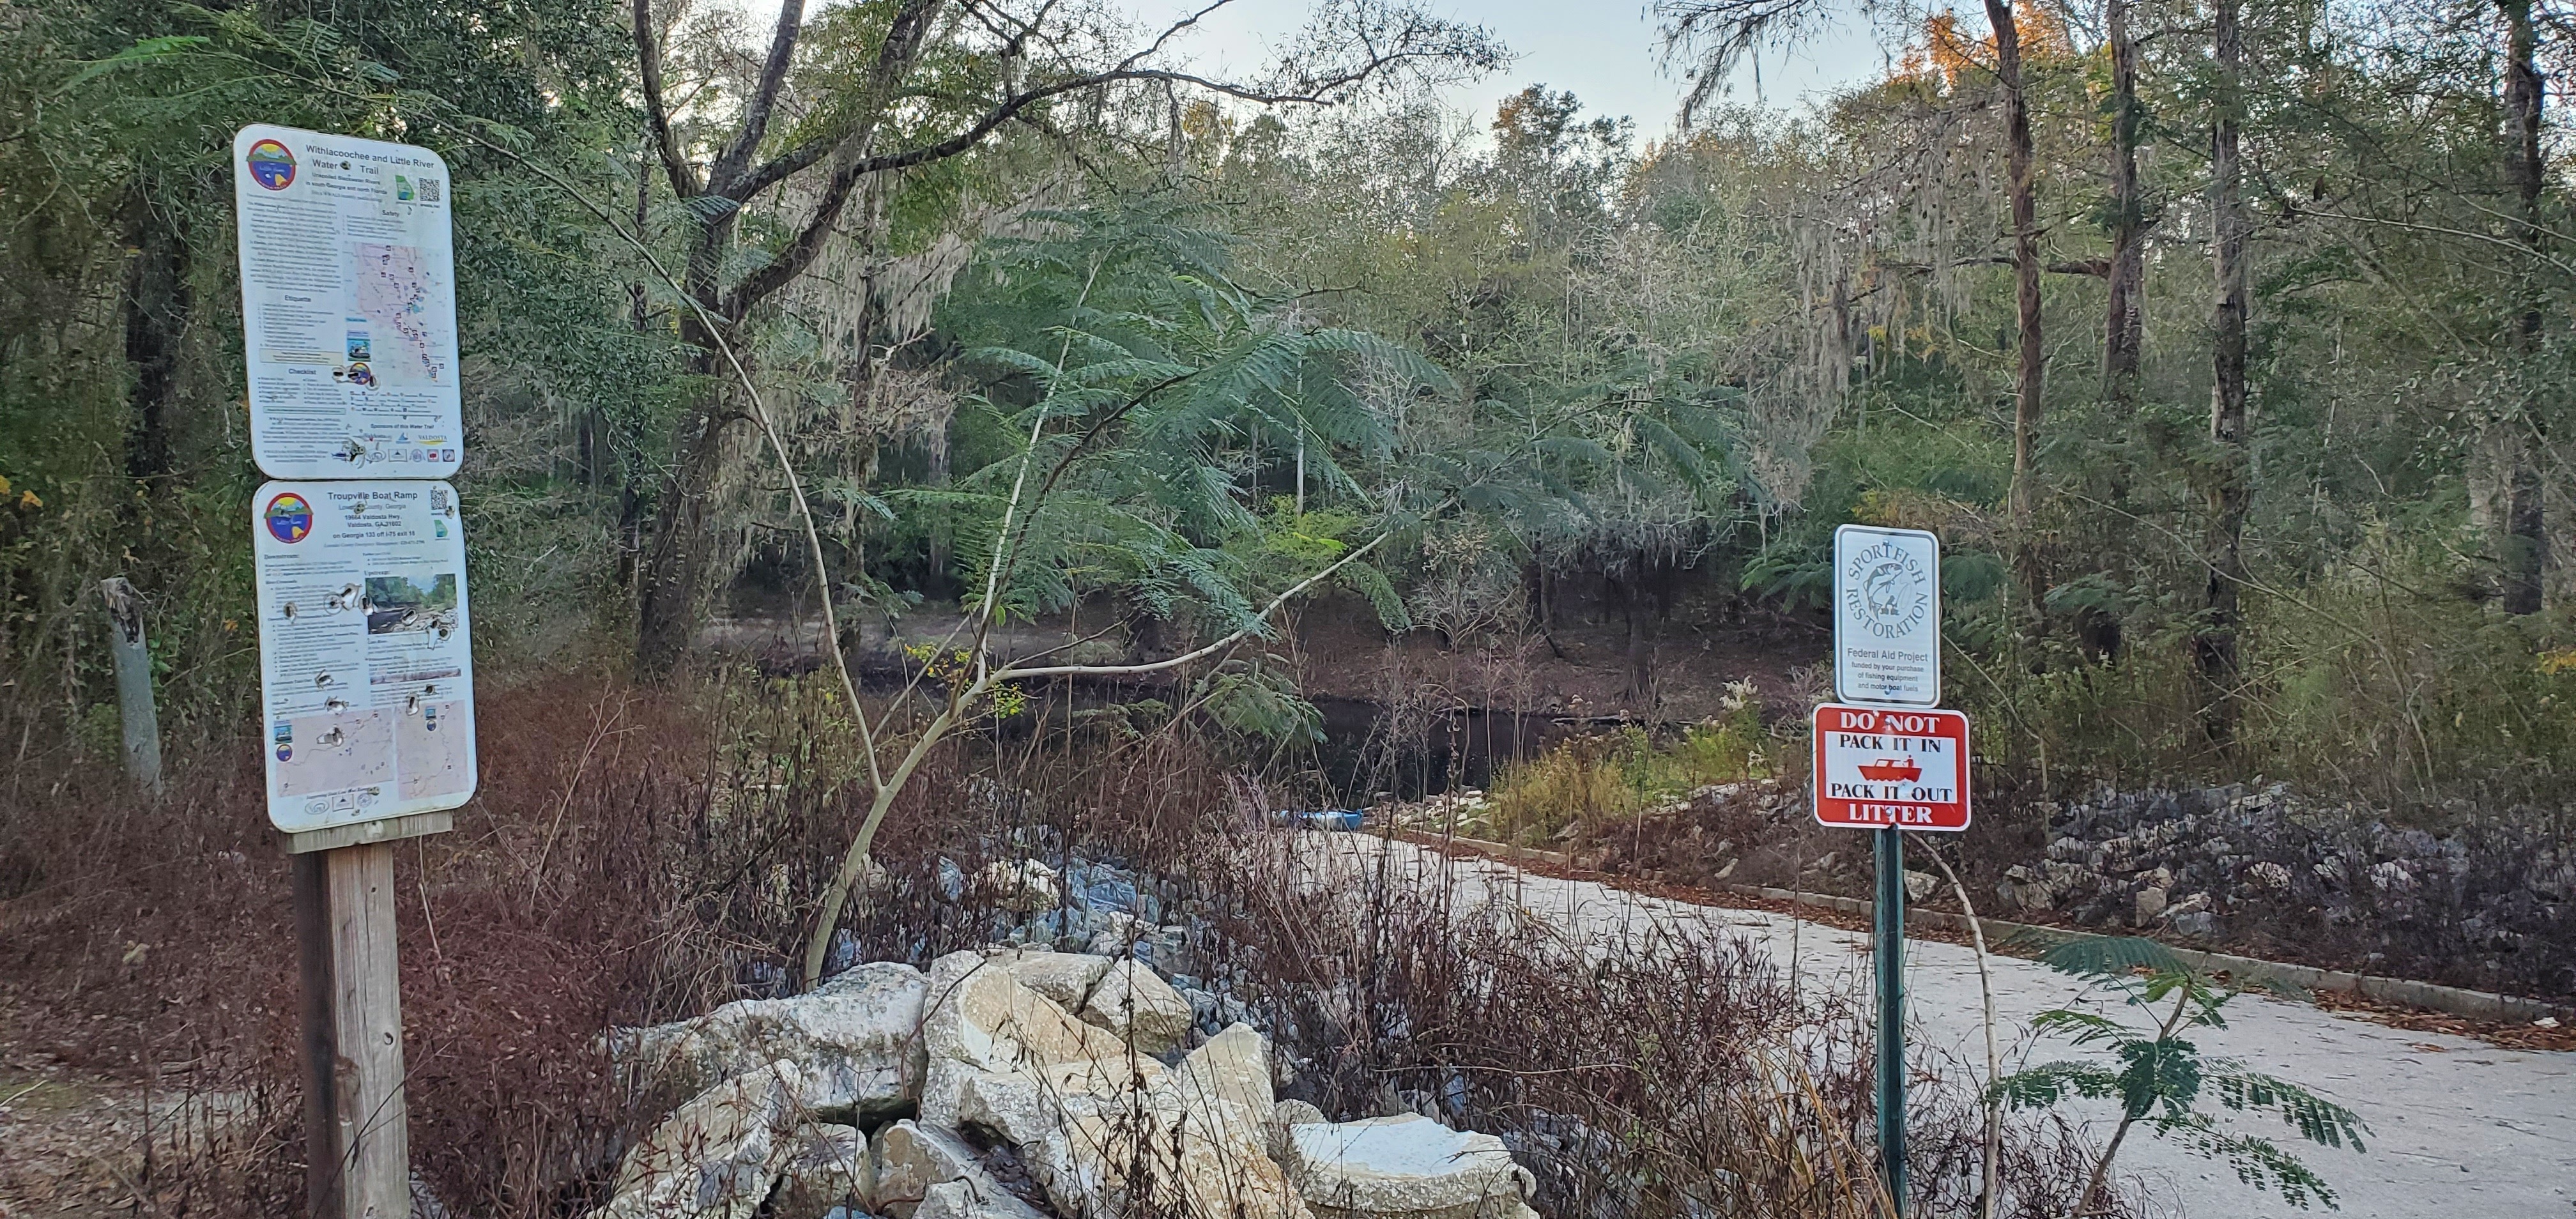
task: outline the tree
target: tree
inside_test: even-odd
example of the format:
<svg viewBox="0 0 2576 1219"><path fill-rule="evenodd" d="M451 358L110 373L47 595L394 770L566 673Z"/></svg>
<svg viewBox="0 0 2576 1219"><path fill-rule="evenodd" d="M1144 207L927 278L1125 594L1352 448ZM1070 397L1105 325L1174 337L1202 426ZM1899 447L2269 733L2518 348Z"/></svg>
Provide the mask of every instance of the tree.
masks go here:
<svg viewBox="0 0 2576 1219"><path fill-rule="evenodd" d="M2509 614L2528 615L2541 611L2549 542L2538 454L2540 417L2534 394L2522 394L2517 412L2496 424L2502 504L2499 549L2503 562L2503 606ZM2496 0L2506 27L2503 134L2508 182L2516 205L2514 219L2526 244L2545 257L2548 234L2539 212L2547 174L2543 144L2545 91L2536 62L2538 43L2531 0ZM2512 331L2511 348L2528 364L2539 352L2544 321L2541 300L2527 283L2535 272L2523 274L2522 305Z"/></svg>
<svg viewBox="0 0 2576 1219"><path fill-rule="evenodd" d="M1997 85L2003 99L2016 298L2017 373L2015 390L2013 479L2010 504L2014 535L2015 563L2033 614L2043 606L2047 583L2040 564L2034 516L2037 497L2035 458L2044 406L2045 350L2043 345L2039 236L2036 213L2036 162L2025 82L2020 30L2012 0L1984 0L1995 46Z"/></svg>
<svg viewBox="0 0 2576 1219"><path fill-rule="evenodd" d="M731 119L701 144L684 143L663 85L663 54L650 0L631 0L639 89L650 145L670 192L685 206L688 228L680 328L701 376L719 371L717 331L734 332L762 305L805 274L841 230L844 214L870 178L963 157L1013 122L1046 130L1058 125L1051 103L1082 94L1097 99L1113 86L1189 87L1260 105L1329 105L1398 74L1435 77L1493 67L1501 52L1481 29L1438 19L1408 5L1371 0L1329 0L1293 51L1262 78L1241 82L1212 79L1166 63L1166 46L1229 0L1217 0L1115 57L1074 49L1101 44L1111 32L1078 27L1085 18L1043 3L1023 11L1004 0L884 0L833 14L838 44L824 54L811 51L802 0L784 3L758 76ZM713 573L712 509L727 471L742 458L733 442L744 413L714 398L700 404L682 422L640 578L637 660L646 673L666 672L684 652ZM741 250L745 212L781 193L800 200L802 207ZM790 85L801 52L812 80L800 95Z"/></svg>
<svg viewBox="0 0 2576 1219"><path fill-rule="evenodd" d="M2139 180L2138 151L2142 107L2138 93L2137 68L2138 47L2132 23L2136 0L2106 0L2106 49L2111 66L2110 231L2112 249L2105 265L2106 297L2102 376L2104 400L2123 407L2133 399L2143 345L2144 289L2144 240L2148 226Z"/></svg>
<svg viewBox="0 0 2576 1219"><path fill-rule="evenodd" d="M2213 230L2213 378L2207 430L2215 451L2208 492L2207 572L2201 622L2193 641L2205 692L2204 731L2213 742L2224 744L2232 737L2239 678L2239 589L2246 579L2242 540L2251 496L2250 456L2247 433L2248 360L2248 246L2252 224L2243 199L2240 141L2244 93L2241 77L2243 59L2242 0L2214 0L2213 59L2216 72L2211 129L2210 201Z"/></svg>

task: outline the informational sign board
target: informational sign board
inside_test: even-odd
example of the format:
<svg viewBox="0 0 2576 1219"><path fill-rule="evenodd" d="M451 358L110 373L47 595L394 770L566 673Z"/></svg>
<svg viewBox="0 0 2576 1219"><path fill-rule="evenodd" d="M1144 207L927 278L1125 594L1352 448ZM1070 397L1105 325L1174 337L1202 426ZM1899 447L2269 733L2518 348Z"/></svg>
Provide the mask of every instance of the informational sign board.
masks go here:
<svg viewBox="0 0 2576 1219"><path fill-rule="evenodd" d="M1932 708L1941 701L1939 540L1932 533L1846 524L1836 529L1834 549L1834 635L1836 696L1846 701Z"/></svg>
<svg viewBox="0 0 2576 1219"><path fill-rule="evenodd" d="M437 154L425 148L254 123L236 134L233 151L252 447L256 464L273 479L443 479L458 470L463 453L448 170Z"/></svg>
<svg viewBox="0 0 2576 1219"><path fill-rule="evenodd" d="M407 480L268 482L252 503L269 812L273 825L290 834L455 808L472 796L477 777L464 539L454 491L445 483Z"/></svg>
<svg viewBox="0 0 2576 1219"><path fill-rule="evenodd" d="M1916 710L1828 703L1817 707L1813 724L1815 815L1820 824L1847 828L1962 831L1970 824L1968 721L1966 715L1950 710Z"/></svg>

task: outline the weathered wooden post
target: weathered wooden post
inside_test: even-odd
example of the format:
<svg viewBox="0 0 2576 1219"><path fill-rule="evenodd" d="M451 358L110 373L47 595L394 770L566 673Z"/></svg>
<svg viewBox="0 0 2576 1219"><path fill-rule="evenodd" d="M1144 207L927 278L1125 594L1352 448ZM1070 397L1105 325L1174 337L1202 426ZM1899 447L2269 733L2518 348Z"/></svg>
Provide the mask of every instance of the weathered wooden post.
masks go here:
<svg viewBox="0 0 2576 1219"><path fill-rule="evenodd" d="M123 759L127 776L157 797L162 792L161 753L153 679L140 597L123 577L108 577L99 583L111 622L110 641L116 674L122 727Z"/></svg>
<svg viewBox="0 0 2576 1219"><path fill-rule="evenodd" d="M410 1177L394 886L394 841L452 828L451 814L441 811L288 836L285 845L293 855L293 893L302 1005L308 1203L311 1219L401 1219L409 1214Z"/></svg>
<svg viewBox="0 0 2576 1219"><path fill-rule="evenodd" d="M301 998L300 1021L304 1084L304 1120L308 1219L338 1219L341 1208L339 1188L342 1177L335 1103L336 1039L334 1029L329 914L328 870L323 852L291 855L292 905L295 922Z"/></svg>
<svg viewBox="0 0 2576 1219"><path fill-rule="evenodd" d="M293 859L295 929L302 989L308 1203L313 1219L408 1219L410 1180L392 843L446 830L477 784L469 605L461 512L446 478L462 463L462 440L447 166L427 148L256 124L237 133L233 146L252 456L271 480L251 502L268 814Z"/></svg>
<svg viewBox="0 0 2576 1219"><path fill-rule="evenodd" d="M396 1219L409 1213L409 1164L399 979L395 935L393 846L381 842L327 851L324 856L329 904L334 1053L331 1091L336 1151L341 1166L340 1213L350 1219Z"/></svg>

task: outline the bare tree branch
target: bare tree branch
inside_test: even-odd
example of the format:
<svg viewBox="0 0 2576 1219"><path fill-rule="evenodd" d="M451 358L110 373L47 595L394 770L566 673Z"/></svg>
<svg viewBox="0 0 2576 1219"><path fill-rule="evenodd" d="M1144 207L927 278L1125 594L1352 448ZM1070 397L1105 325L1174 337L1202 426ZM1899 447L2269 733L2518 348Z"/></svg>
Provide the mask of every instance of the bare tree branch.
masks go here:
<svg viewBox="0 0 2576 1219"><path fill-rule="evenodd" d="M1213 0L1213 2L1168 27L1147 46L1126 58L1118 65L1122 69L1131 68L1158 53L1171 38L1193 27L1203 18L1228 4L1232 0Z"/></svg>
<svg viewBox="0 0 2576 1219"><path fill-rule="evenodd" d="M670 124L669 113L663 97L661 56L654 28L650 0L632 0L633 31L638 51L641 86L648 125L661 162L676 194L683 198L694 197L703 190L694 171L680 151Z"/></svg>
<svg viewBox="0 0 2576 1219"><path fill-rule="evenodd" d="M795 279L818 257L858 181L870 175L935 162L962 154L978 145L993 131L1039 103L1064 94L1120 82L1161 81L1184 84L1259 104L1329 104L1342 92L1410 60L1447 57L1437 52L1419 51L1374 55L1360 65L1318 80L1302 82L1296 91L1271 91L1171 70L1123 68L1079 75L1028 90L1002 100L968 128L938 142L874 156L850 158L836 167L807 223L773 261L744 279L728 297L726 313L733 317ZM762 186L777 179L754 175ZM780 179L795 171L791 168L776 175Z"/></svg>
<svg viewBox="0 0 2576 1219"><path fill-rule="evenodd" d="M743 201L817 163L841 144L846 136L841 131L798 144L743 175L739 181L728 183L725 189L727 197Z"/></svg>
<svg viewBox="0 0 2576 1219"><path fill-rule="evenodd" d="M761 143L788 71L801 30L803 0L784 0L768 55L757 84L747 104L737 136L719 156L709 172L709 189L738 200L746 196L734 194L728 189Z"/></svg>
<svg viewBox="0 0 2576 1219"><path fill-rule="evenodd" d="M1690 86L1680 106L1679 118L1685 130L1723 91L1734 72L1766 50L1788 50L1816 34L1837 16L1839 6L1824 0L1657 0L1652 9L1662 22L1657 38L1666 67L1679 63ZM1864 17L1873 9L1872 0L1862 0L1859 9Z"/></svg>

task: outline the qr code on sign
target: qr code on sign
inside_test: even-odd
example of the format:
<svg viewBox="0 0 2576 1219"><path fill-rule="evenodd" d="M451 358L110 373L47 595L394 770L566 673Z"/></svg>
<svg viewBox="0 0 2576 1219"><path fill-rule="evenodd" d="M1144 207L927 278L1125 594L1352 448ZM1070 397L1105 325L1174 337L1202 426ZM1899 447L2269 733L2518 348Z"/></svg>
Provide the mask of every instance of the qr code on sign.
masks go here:
<svg viewBox="0 0 2576 1219"><path fill-rule="evenodd" d="M442 179L426 178L419 179L417 191L419 201L423 203L442 203L443 191Z"/></svg>

